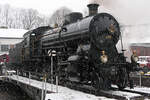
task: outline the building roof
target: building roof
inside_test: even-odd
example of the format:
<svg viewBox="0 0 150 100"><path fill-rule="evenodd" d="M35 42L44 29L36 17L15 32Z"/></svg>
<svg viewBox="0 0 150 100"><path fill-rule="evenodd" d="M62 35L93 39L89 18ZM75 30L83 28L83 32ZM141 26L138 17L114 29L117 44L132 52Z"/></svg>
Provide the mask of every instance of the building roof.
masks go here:
<svg viewBox="0 0 150 100"><path fill-rule="evenodd" d="M0 52L0 56L6 54L8 55L10 53L7 51L3 52Z"/></svg>
<svg viewBox="0 0 150 100"><path fill-rule="evenodd" d="M19 29L0 29L0 37L3 38L23 38L24 33L25 33L29 30Z"/></svg>
<svg viewBox="0 0 150 100"><path fill-rule="evenodd" d="M23 39L23 37L0 37L0 39Z"/></svg>
<svg viewBox="0 0 150 100"><path fill-rule="evenodd" d="M144 47L150 47L150 43L132 43L131 46Z"/></svg>

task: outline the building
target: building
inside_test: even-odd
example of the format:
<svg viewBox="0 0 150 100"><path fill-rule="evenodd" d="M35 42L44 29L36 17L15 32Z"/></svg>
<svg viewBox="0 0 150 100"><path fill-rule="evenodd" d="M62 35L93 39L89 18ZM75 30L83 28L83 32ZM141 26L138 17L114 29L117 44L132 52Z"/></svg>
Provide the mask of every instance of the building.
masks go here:
<svg viewBox="0 0 150 100"><path fill-rule="evenodd" d="M136 50L138 56L150 56L150 43L132 43L130 47L132 51L133 50Z"/></svg>
<svg viewBox="0 0 150 100"><path fill-rule="evenodd" d="M123 41L124 45L124 49L130 49L131 51L136 50L138 56L150 56L150 24L138 24L134 25L130 25L124 26L121 28L122 32Z"/></svg>
<svg viewBox="0 0 150 100"><path fill-rule="evenodd" d="M0 55L4 54L8 54L10 48L12 48L16 45L14 44L21 42L23 39L23 34L27 32L27 30L21 29L7 29L1 28L0 31Z"/></svg>

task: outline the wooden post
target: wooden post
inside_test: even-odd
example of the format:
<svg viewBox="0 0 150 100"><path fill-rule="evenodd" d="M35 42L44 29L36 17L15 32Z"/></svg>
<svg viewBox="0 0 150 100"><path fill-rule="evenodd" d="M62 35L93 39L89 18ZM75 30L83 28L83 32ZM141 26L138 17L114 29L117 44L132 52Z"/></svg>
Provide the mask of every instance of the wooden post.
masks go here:
<svg viewBox="0 0 150 100"><path fill-rule="evenodd" d="M45 75L45 96L46 98L47 90L47 83L46 85L47 81L46 74Z"/></svg>
<svg viewBox="0 0 150 100"><path fill-rule="evenodd" d="M141 83L142 75L140 73L140 81L139 79L140 83L140 87L141 87Z"/></svg>
<svg viewBox="0 0 150 100"><path fill-rule="evenodd" d="M31 82L30 81L31 77L31 73L29 71L29 86Z"/></svg>
<svg viewBox="0 0 150 100"><path fill-rule="evenodd" d="M58 93L58 76L56 76L56 93Z"/></svg>
<svg viewBox="0 0 150 100"><path fill-rule="evenodd" d="M19 83L19 79L18 75L19 71L17 69L17 85Z"/></svg>
<svg viewBox="0 0 150 100"><path fill-rule="evenodd" d="M51 56L51 91L53 91L53 56Z"/></svg>
<svg viewBox="0 0 150 100"><path fill-rule="evenodd" d="M43 75L42 84L42 91L41 96L41 100L44 100L44 77Z"/></svg>

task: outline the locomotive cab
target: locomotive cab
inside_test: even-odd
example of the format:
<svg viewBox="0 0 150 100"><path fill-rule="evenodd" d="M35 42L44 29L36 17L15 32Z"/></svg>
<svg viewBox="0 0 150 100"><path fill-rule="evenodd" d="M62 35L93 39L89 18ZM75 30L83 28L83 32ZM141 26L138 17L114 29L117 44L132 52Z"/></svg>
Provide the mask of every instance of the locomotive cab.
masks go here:
<svg viewBox="0 0 150 100"><path fill-rule="evenodd" d="M31 60L34 54L34 42L36 38L36 33L35 33L31 31L30 31L26 33L25 33L23 37L24 37L24 42L23 40L24 46L23 44L23 48L22 52L23 50L22 54L24 55L24 59L25 61L30 60Z"/></svg>
<svg viewBox="0 0 150 100"><path fill-rule="evenodd" d="M30 31L26 33L25 33L23 37L24 37L23 44L22 53L24 62L25 61L29 59L30 59Z"/></svg>

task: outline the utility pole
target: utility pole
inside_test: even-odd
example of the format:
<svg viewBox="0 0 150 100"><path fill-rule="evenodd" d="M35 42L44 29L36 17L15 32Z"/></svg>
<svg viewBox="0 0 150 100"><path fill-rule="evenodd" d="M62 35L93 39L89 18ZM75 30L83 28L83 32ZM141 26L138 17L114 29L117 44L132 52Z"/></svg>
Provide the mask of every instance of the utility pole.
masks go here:
<svg viewBox="0 0 150 100"><path fill-rule="evenodd" d="M53 91L53 56L51 56L51 91Z"/></svg>
<svg viewBox="0 0 150 100"><path fill-rule="evenodd" d="M56 76L56 93L58 93L58 76Z"/></svg>
<svg viewBox="0 0 150 100"><path fill-rule="evenodd" d="M41 96L41 100L44 100L44 98L46 95L47 90L46 87L46 73L42 78L42 89ZM45 93L44 91L45 89Z"/></svg>
<svg viewBox="0 0 150 100"><path fill-rule="evenodd" d="M45 83L45 96L46 98L47 90L47 83L46 85L47 81L47 75L45 73L45 81L44 79Z"/></svg>
<svg viewBox="0 0 150 100"><path fill-rule="evenodd" d="M43 76L42 83L42 89L41 96L41 100L44 100L44 78Z"/></svg>
<svg viewBox="0 0 150 100"><path fill-rule="evenodd" d="M50 55L51 57L51 69L50 67L51 71L51 91L53 91L53 57L57 56L56 55L56 51L54 50L50 50L52 49L48 50L49 57Z"/></svg>
<svg viewBox="0 0 150 100"><path fill-rule="evenodd" d="M31 73L29 71L29 86L31 82L30 81L31 77Z"/></svg>
<svg viewBox="0 0 150 100"><path fill-rule="evenodd" d="M142 76L140 72L140 81L139 79L140 82L139 83L141 88L142 83L141 79L142 81Z"/></svg>

